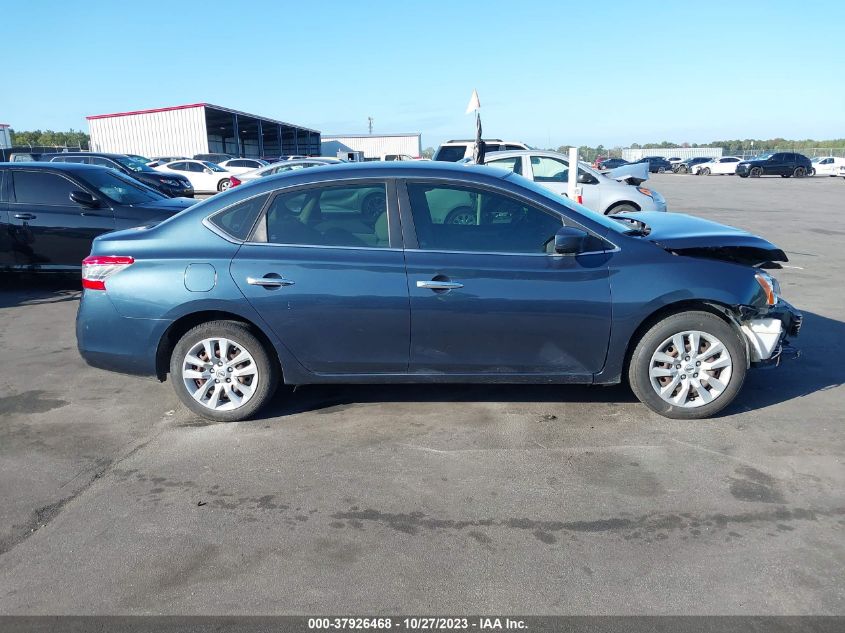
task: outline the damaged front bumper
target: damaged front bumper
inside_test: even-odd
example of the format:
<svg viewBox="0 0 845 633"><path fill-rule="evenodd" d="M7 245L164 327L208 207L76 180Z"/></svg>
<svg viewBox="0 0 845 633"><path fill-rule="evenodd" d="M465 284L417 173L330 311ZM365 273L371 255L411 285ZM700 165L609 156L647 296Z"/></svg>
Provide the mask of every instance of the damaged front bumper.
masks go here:
<svg viewBox="0 0 845 633"><path fill-rule="evenodd" d="M792 346L790 340L798 337L803 321L803 314L787 302L779 298L777 303L765 310L741 305L739 326L746 339L751 366L768 367L779 365L783 359L797 358L801 352Z"/></svg>

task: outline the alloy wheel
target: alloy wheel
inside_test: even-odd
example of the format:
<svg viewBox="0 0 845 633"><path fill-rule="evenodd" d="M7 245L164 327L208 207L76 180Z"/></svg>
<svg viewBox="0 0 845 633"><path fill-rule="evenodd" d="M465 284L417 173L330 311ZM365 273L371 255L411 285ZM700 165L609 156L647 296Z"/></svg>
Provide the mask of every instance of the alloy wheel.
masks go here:
<svg viewBox="0 0 845 633"><path fill-rule="evenodd" d="M196 402L209 409L216 411L230 411L241 407L251 399L258 385L259 374L256 362L251 353L235 341L223 337L203 339L191 347L182 362L182 379L186 389Z"/></svg>
<svg viewBox="0 0 845 633"><path fill-rule="evenodd" d="M711 334L696 330L679 332L664 340L652 355L649 365L649 378L653 389L664 401L672 405L685 408L694 408L708 404L720 396L729 385L733 371L733 361L727 347L717 338Z"/></svg>

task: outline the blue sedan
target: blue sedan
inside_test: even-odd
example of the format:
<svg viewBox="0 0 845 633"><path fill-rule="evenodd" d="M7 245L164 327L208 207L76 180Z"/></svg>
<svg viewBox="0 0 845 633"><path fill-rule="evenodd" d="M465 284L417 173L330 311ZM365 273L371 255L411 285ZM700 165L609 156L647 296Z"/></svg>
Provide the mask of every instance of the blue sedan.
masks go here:
<svg viewBox="0 0 845 633"><path fill-rule="evenodd" d="M681 214L647 213L601 216L508 171L435 163L390 163L332 165L268 177L218 195L158 224L98 236L82 269L84 291L77 319L78 349L96 367L171 380L180 399L192 411L211 420L232 421L249 418L270 400L278 384L468 382L614 384L626 378L638 398L653 411L671 418L702 418L719 412L738 395L749 366L780 362L800 328L801 314L781 298L777 282L767 271L787 259L782 250L760 237L726 226Z"/></svg>

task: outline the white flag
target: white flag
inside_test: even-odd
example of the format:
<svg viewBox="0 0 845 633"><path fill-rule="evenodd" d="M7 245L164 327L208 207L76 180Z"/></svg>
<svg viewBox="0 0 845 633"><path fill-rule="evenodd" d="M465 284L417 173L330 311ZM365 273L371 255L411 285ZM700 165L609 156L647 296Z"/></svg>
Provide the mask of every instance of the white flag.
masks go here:
<svg viewBox="0 0 845 633"><path fill-rule="evenodd" d="M470 100L466 110L465 114L468 114L476 110L480 109L480 103L478 95L476 90L474 89Z"/></svg>

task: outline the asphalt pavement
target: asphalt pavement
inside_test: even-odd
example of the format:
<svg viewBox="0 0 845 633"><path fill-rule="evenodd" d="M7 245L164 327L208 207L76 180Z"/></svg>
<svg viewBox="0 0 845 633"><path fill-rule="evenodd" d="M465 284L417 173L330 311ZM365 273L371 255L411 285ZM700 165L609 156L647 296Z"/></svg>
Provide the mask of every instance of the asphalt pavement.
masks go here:
<svg viewBox="0 0 845 633"><path fill-rule="evenodd" d="M642 614L845 614L845 363L845 300L843 294L845 183L842 179L752 179L658 175L648 184L664 194L672 211L689 212L762 234L786 250L790 267L777 272L785 297L805 313L800 359L776 369L752 372L737 401L716 419L686 422L662 419L637 402L626 387L522 386L323 386L281 390L269 411L250 423L220 424L200 420L178 404L169 384L103 372L86 366L75 350L74 319L79 295L76 279L5 278L0 298L0 614L360 614L397 613Z"/></svg>

